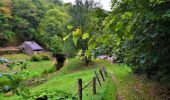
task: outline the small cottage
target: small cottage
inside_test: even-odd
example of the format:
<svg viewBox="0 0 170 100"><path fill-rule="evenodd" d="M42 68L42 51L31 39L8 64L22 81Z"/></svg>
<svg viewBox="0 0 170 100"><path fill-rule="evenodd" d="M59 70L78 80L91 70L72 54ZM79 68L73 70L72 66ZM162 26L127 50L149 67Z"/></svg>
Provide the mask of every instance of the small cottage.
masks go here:
<svg viewBox="0 0 170 100"><path fill-rule="evenodd" d="M24 52L28 54L38 54L42 52L43 52L44 49L34 41L25 41L20 47L23 51Z"/></svg>

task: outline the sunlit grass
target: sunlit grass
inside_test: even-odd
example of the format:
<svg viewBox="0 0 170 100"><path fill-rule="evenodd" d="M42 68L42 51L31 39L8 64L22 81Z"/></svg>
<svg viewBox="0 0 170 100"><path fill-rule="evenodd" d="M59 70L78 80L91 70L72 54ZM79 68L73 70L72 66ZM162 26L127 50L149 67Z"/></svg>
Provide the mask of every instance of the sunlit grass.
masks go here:
<svg viewBox="0 0 170 100"><path fill-rule="evenodd" d="M19 60L26 59L30 59L31 56L23 53L18 53L20 54L7 54L0 56L1 57L11 60Z"/></svg>
<svg viewBox="0 0 170 100"><path fill-rule="evenodd" d="M92 85L88 86L87 88L83 90L83 99L86 100L116 100L117 94L121 95L124 99L129 100L140 100L137 98L141 98L141 95L143 99L149 99L153 100L153 98L149 97L150 89L149 85L142 80L143 79L140 80L136 79L133 74L131 69L127 66L122 64L111 64L105 61L96 60L91 63L90 66L85 66L84 62L76 58L72 59L69 59L67 65L65 66L59 71L48 75L48 78L46 83L41 84L37 86L32 86L26 87L30 89L31 95L41 94L48 93L54 93L50 95L55 95L54 91L56 91L60 90L71 94L74 95L77 93L77 79L82 78L83 82L83 86L89 82L91 81L94 76L94 71L98 71L101 67L106 67L106 68L109 73L109 75L104 83L102 80L100 75L100 79L102 83L102 87L100 87L98 83L97 86L97 94L95 95L92 94ZM53 66L53 64L48 61L44 62L36 62L32 63L33 66L28 70L33 73L39 72L43 72L43 70L47 68L46 66ZM15 95L11 97L3 97L4 99L11 100L17 100L21 99L21 96L17 96ZM141 84L141 90L139 90L144 92L139 93L133 90L138 86ZM116 81L111 78L111 75L114 75L116 77ZM49 100L56 100L55 96L54 97L50 97ZM41 67L41 66L45 66L43 67Z"/></svg>

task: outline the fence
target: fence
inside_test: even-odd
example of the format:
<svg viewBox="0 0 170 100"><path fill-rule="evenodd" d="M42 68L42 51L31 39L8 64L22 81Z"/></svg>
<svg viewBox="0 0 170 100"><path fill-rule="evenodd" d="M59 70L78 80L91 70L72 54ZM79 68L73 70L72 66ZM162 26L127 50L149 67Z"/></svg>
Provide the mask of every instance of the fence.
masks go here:
<svg viewBox="0 0 170 100"><path fill-rule="evenodd" d="M83 96L83 90L88 87L88 86L92 84L92 93L94 96L97 92L97 86L96 86L98 81L99 84L101 88L101 85L102 87L101 81L99 77L99 73L102 79L102 81L105 81L107 79L105 77L109 76L108 75L107 71L105 67L104 67L98 71L98 74L95 70L94 75L95 75L89 83L87 83L84 87L82 83L84 82L83 81L82 79L78 79L77 83L78 81L77 85L78 83L78 91L75 95L74 97L78 95L78 99L81 100L82 100Z"/></svg>

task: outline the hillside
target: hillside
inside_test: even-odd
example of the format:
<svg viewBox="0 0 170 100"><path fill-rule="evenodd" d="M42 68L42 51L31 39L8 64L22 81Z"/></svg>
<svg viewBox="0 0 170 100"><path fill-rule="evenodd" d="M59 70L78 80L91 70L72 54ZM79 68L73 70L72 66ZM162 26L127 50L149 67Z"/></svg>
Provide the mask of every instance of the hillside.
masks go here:
<svg viewBox="0 0 170 100"><path fill-rule="evenodd" d="M84 66L86 64L77 58L73 58L75 59L69 59L67 63L60 71L47 74L44 76L43 74L39 76L35 79L40 80L41 80L45 78L47 81L40 83L38 81L32 84L30 79L23 84L27 84L26 88L29 88L29 94L25 94L27 98L31 99L32 98L39 96L47 95L49 98L49 100L53 100L56 98L68 96L68 98L72 98L77 92L77 79L82 78L83 80L83 86L90 82L94 76L94 71L98 71L100 69L104 66L105 66L108 72L109 77L106 77L106 81L102 81L102 79L100 75L100 79L102 83L102 88L97 82L97 94L95 95L92 94L92 87L91 85L86 88L83 92L83 99L86 100L115 100L119 97L121 97L127 100L140 100L141 95L143 99L148 99L152 100L159 99L161 98L154 86L155 83L151 83L142 77L138 77L133 75L131 69L125 65L113 64L111 64L105 61L96 60L88 66ZM15 95L4 97L1 95L0 99L5 100L18 100L24 97L23 93L22 95L19 96ZM32 70L37 70L38 73L38 71L36 67L41 67L41 69L43 65L43 61L39 62L40 66L35 66L31 68L30 72L32 73L36 72Z"/></svg>

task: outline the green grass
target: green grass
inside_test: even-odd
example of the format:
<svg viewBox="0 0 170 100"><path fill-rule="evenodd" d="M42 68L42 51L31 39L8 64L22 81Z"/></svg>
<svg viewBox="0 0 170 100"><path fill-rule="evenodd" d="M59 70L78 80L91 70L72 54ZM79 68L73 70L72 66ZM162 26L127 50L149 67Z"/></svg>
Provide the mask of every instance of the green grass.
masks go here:
<svg viewBox="0 0 170 100"><path fill-rule="evenodd" d="M31 61L27 61L27 68L23 70L22 71L24 74L25 72L29 74L28 75L24 77L26 79L40 76L46 73L50 73L54 71L55 69L54 63L51 62L53 61L46 61L43 60L35 62ZM10 60L19 60L23 59L23 60L32 58L31 57L31 56L24 54L20 53L22 54L13 54L9 55L9 54L1 56ZM0 67L0 71L6 73L6 72L8 73L17 72L21 72L21 69L20 66L16 66L11 70L9 69L5 66L0 65L1 68ZM4 69L2 71L1 67L2 68Z"/></svg>
<svg viewBox="0 0 170 100"><path fill-rule="evenodd" d="M125 100L140 100L140 98L152 100L157 99L157 96L154 96L150 95L152 91L150 90L154 89L150 87L150 86L146 81L146 79L140 78L142 79L137 78L132 74L132 70L127 66L122 64L111 64L105 61L96 60L89 66L85 66L85 63L81 61L77 58L73 58L75 59L70 59L68 60L68 64L63 68L60 71L49 74L48 73L47 80L49 80L45 83L41 84L37 86L32 86L26 87L30 89L31 95L39 95L48 94L49 98L49 100L56 100L58 92L55 91L63 91L67 93L72 93L70 94L75 95L77 92L77 79L82 78L83 80L83 86L89 82L91 81L94 76L94 71L98 71L100 68L105 66L110 74L109 75L106 79L104 83L101 79L102 83L102 87L100 87L98 83L97 86L97 93L96 95L92 95L92 85L88 86L87 88L83 90L83 100L116 100L117 94L121 95ZM31 72L29 76L30 76L30 78L34 76L41 75L45 71L43 70L47 70L50 68L54 68L53 64L49 61L43 61L41 62L31 62L31 66L27 71ZM1 96L2 100L22 100L21 96L14 95L14 96L9 97L5 97ZM111 74L115 76L116 78L116 82L111 78ZM134 88L139 88L140 93L135 91L134 92Z"/></svg>
<svg viewBox="0 0 170 100"><path fill-rule="evenodd" d="M94 71L98 71L101 67L106 66L106 67L109 71L109 72L113 73L119 78L123 78L131 72L131 70L126 66L113 65L106 62L100 61L96 61L89 66L85 66L84 62L83 62L78 59L69 59L69 61L68 65L63 68L58 72L53 73L48 75L48 80L46 83L36 86L34 86L28 87L33 95L37 94L41 94L48 93L54 94L55 95L51 96L49 100L56 100L55 91L59 91L59 90L71 93L73 95L77 93L77 79L82 78L83 80L83 85L84 85L91 81L94 76ZM92 95L92 87L91 85L84 90L83 91L83 99L86 100L115 100L117 89L116 85L111 78L112 77L107 77L106 81L104 83L102 80L102 87L99 86L99 84L97 84L97 93L96 95ZM22 97L14 95L16 96L9 97L5 97L4 99L11 100L18 100ZM37 64L39 64L38 61ZM32 71L34 70L29 70Z"/></svg>
<svg viewBox="0 0 170 100"><path fill-rule="evenodd" d="M27 80L32 78L39 77L43 75L51 73L55 71L55 67L53 62L52 64L52 61L42 61L44 60L36 62L28 61L27 60L27 65L26 69L25 69L21 71L21 65L17 65L13 67L15 68L11 69L11 70L4 65L0 64L0 71L3 73L8 73L19 72L23 73L21 77L19 77L23 80ZM8 59L11 60L17 60L26 59L30 59L31 56L24 54L12 54L10 55L6 54L8 55L3 55L3 57ZM2 87L6 85L9 85L10 84L10 80L5 77L1 77L3 78L0 78L0 87Z"/></svg>
<svg viewBox="0 0 170 100"><path fill-rule="evenodd" d="M21 54L7 54L0 56L0 57L5 58L11 60L18 60L21 59L19 60L24 59L30 59L31 56L23 53L19 53Z"/></svg>
<svg viewBox="0 0 170 100"><path fill-rule="evenodd" d="M69 93L73 95L77 93L77 79L82 78L83 80L83 86L89 82L91 81L94 76L94 71L98 71L100 68L105 66L110 74L109 75L106 79L104 83L101 79L102 83L102 87L100 87L98 83L97 86L97 93L96 95L92 95L92 85L88 86L87 88L83 90L83 100L116 100L117 94L121 96L126 100L140 100L140 98L144 99L145 100L151 100L158 99L157 96L153 95L153 89L149 84L151 83L147 83L146 79L134 77L133 73L132 75L132 71L128 66L121 64L111 64L105 61L96 60L89 66L85 66L85 63L76 58L72 59L69 59L67 65L59 71L54 73L48 74L47 78L48 82L41 84L37 86L30 86L28 87L31 93L31 95L35 95L37 96L47 94L49 98L49 100L56 100L58 92L55 91L63 91ZM44 70L48 70L50 68L54 68L52 63L48 61L44 61L40 62L34 62L30 64L32 65L27 71L31 72L30 77L38 75L42 75L41 74ZM6 97L0 96L0 99L5 100L22 100L24 99L20 96L15 95L10 97ZM111 78L111 74L115 76L116 77L116 81L115 81ZM134 90L134 89L138 88L139 92Z"/></svg>
<svg viewBox="0 0 170 100"><path fill-rule="evenodd" d="M53 63L50 61L42 61L38 62L29 62L28 68L22 72L28 72L29 73L28 77L25 78L28 78L37 77L42 75L48 73L55 71L55 67Z"/></svg>

